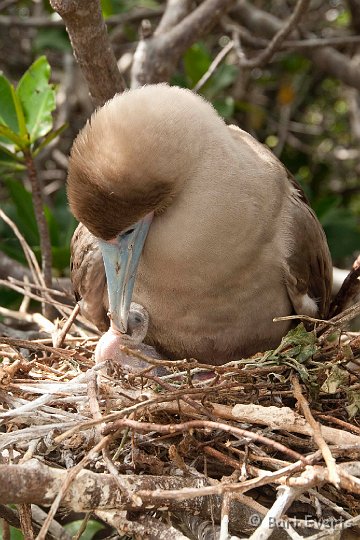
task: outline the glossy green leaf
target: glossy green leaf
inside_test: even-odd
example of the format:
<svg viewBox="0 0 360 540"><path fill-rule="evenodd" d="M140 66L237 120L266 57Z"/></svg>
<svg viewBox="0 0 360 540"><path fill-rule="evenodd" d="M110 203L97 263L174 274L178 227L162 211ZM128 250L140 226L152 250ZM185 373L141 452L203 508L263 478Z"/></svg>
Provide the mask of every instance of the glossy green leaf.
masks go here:
<svg viewBox="0 0 360 540"><path fill-rule="evenodd" d="M0 144L0 170L5 170L3 171L10 170L8 171L24 170L25 166L21 162L21 158L15 153L11 151L6 147Z"/></svg>
<svg viewBox="0 0 360 540"><path fill-rule="evenodd" d="M23 159L15 152L11 150L7 147L1 144L0 145L0 152L1 152L9 157L9 159L14 160L18 162L23 162Z"/></svg>
<svg viewBox="0 0 360 540"><path fill-rule="evenodd" d="M33 206L31 193L28 192L20 181L7 179L5 183L9 192L12 202L16 210L16 223L27 241L32 246L39 244L39 236Z"/></svg>
<svg viewBox="0 0 360 540"><path fill-rule="evenodd" d="M5 125L1 124L0 127L0 135L4 138L9 142L11 142L15 144L21 148L25 145L25 143L24 139L16 133L11 130L10 128Z"/></svg>
<svg viewBox="0 0 360 540"><path fill-rule="evenodd" d="M36 157L43 148L45 147L61 133L68 127L68 124L63 124L61 127L47 134L47 136L43 139L41 143L33 152L33 156Z"/></svg>
<svg viewBox="0 0 360 540"><path fill-rule="evenodd" d="M19 127L19 133L26 147L29 145L29 135L25 119L25 113L21 102L18 95L13 86L11 88L12 96L16 110L17 120Z"/></svg>
<svg viewBox="0 0 360 540"><path fill-rule="evenodd" d="M19 133L19 127L17 117L15 104L13 99L12 86L5 76L1 74L0 77L0 123L6 126L16 133Z"/></svg>
<svg viewBox="0 0 360 540"><path fill-rule="evenodd" d="M46 58L42 56L32 64L22 77L19 83L16 91L23 107L27 129L30 135L30 141L33 142L40 137L44 136L52 129L53 121L51 112L55 109L55 93L54 86L49 83L50 73L50 67Z"/></svg>

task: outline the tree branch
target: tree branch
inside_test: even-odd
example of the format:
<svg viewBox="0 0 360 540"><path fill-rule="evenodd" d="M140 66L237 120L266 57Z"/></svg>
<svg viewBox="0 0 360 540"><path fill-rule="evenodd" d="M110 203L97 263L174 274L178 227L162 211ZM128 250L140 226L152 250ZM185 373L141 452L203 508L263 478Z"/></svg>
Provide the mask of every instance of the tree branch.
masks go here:
<svg viewBox="0 0 360 540"><path fill-rule="evenodd" d="M359 66L345 55L330 47L322 47L324 48L303 49L303 54L309 58L318 69L327 74L342 81L344 83L360 90L360 70ZM257 8L245 0L238 0L237 4L231 12L232 16L250 31L262 37L272 38L275 34L281 30L283 22L269 13L263 11Z"/></svg>
<svg viewBox="0 0 360 540"><path fill-rule="evenodd" d="M266 65L281 46L286 38L296 26L308 8L311 0L298 0L297 4L294 11L287 21L283 25L274 36L265 50L260 53L257 57L249 60L243 59L242 66L250 68L258 67L262 67Z"/></svg>
<svg viewBox="0 0 360 540"><path fill-rule="evenodd" d="M115 93L125 90L125 85L117 66L117 62L109 41L105 23L102 16L99 0L50 0L51 6L64 20L77 61L87 82L92 97L96 105L100 106L113 97Z"/></svg>
<svg viewBox="0 0 360 540"><path fill-rule="evenodd" d="M169 30L161 33L157 30L152 37L145 38L140 41L134 56L131 78L131 87L134 88L146 84L167 81L175 70L178 62L181 56L193 43L210 30L219 19L230 7L234 2L234 0L206 0L187 16ZM160 23L160 28L167 29L168 25ZM169 1L167 9L171 9L172 3ZM166 11L163 18L167 17Z"/></svg>

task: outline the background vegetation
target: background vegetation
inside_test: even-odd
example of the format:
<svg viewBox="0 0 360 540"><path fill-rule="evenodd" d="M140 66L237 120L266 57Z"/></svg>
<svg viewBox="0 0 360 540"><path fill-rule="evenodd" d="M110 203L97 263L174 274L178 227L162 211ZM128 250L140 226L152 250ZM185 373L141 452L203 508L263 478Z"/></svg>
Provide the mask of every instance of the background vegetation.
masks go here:
<svg viewBox="0 0 360 540"><path fill-rule="evenodd" d="M255 35L227 15L209 34L195 43L185 52L171 77L171 83L194 89L213 61L235 35L238 44L222 60L199 92L211 101L227 122L239 125L273 150L303 186L324 227L335 263L342 266L350 265L359 248L360 194L359 169L360 112L358 91L315 67L307 50L300 48L298 40L288 40L266 66L247 69L238 64L244 47L254 55L269 42L265 39ZM50 98L44 106L45 114L53 113L56 128L66 124L66 128L59 137L45 143L35 158L38 175L42 184L46 218L50 229L54 276L67 275L69 264L69 244L75 223L67 207L65 189L67 157L73 139L93 109L86 86L75 62L64 25L46 1L20 1L2 0L0 4L1 17L0 60L4 76L16 86L30 65L43 54L51 65L55 103ZM151 24L155 27L164 6L163 2L152 0L103 0L102 5L103 13L108 22L110 37L121 73L128 82L132 56L139 38L139 24L143 18L142 31ZM355 65L358 61L358 44L345 41L347 37L356 33L356 3L333 0L329 2L314 1L302 21L301 31L304 36L339 40L338 50L343 51ZM18 159L16 167L8 168L9 161L2 160L1 186L0 191L1 206L14 221L40 260L40 240L31 200L31 186L27 172ZM0 251L15 261L25 263L23 252L10 228L0 220ZM256 1L257 7L280 19L288 18L294 7L291 1ZM2 304L15 299L13 291L2 290ZM6 100L5 92L0 89L0 116ZM34 135L37 142L43 132Z"/></svg>

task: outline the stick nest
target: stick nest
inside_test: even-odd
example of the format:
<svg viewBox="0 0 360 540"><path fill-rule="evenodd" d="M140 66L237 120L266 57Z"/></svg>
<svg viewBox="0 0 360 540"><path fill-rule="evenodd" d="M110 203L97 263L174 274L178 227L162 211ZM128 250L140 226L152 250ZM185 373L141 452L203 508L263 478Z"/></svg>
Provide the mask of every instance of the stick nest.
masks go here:
<svg viewBox="0 0 360 540"><path fill-rule="evenodd" d="M129 372L111 362L95 365L93 355L98 337L77 337L68 333L60 347L51 347L49 340L25 340L0 338L0 413L2 425L0 439L0 503L33 503L52 506L37 538L46 538L52 520L60 506L82 512L91 512L122 533L134 538L228 538L232 535L243 538L359 538L360 524L360 428L358 424L360 400L360 334L341 332L341 317L334 325L317 324L315 330L306 330L302 322L285 337L277 349L212 369L193 360L170 361L149 359L140 350L123 349L129 364L134 359L148 361L148 367L136 373ZM20 492L14 484L18 470L24 488ZM34 500L34 470L38 479L37 495Z"/></svg>

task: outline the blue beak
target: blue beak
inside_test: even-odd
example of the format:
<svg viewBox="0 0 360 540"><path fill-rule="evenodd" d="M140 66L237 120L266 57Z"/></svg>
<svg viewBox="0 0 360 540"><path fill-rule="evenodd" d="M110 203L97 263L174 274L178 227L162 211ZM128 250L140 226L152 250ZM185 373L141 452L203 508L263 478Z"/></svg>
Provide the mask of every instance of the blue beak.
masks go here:
<svg viewBox="0 0 360 540"><path fill-rule="evenodd" d="M128 318L137 268L149 228L153 217L153 213L146 216L127 231L121 234L115 239L109 242L99 240L99 244L101 249L106 273L109 303L109 316L111 321L111 325L116 328L122 333L127 333Z"/></svg>

